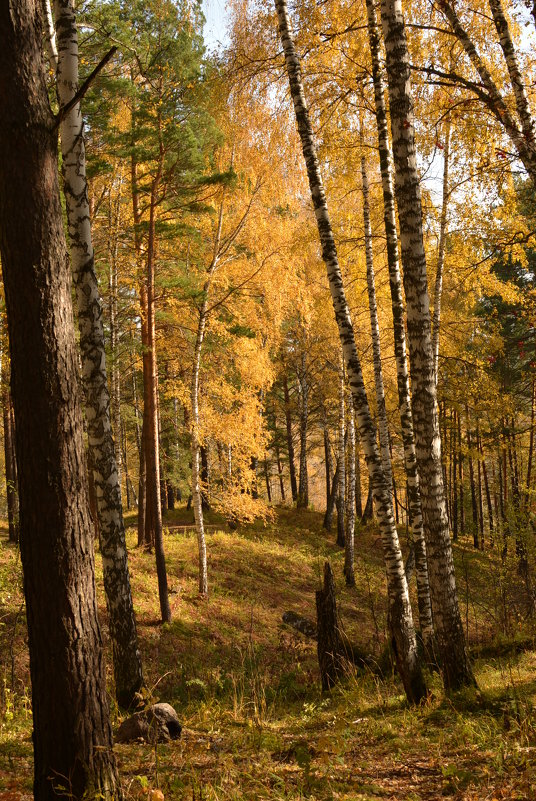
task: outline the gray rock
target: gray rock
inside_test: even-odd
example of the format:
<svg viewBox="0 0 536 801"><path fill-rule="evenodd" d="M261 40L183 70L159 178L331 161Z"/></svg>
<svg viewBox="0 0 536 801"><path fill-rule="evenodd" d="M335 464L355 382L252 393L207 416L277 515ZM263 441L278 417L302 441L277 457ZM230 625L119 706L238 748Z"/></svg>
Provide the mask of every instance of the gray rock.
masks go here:
<svg viewBox="0 0 536 801"><path fill-rule="evenodd" d="M172 706L166 703L157 703L142 711L136 713L124 721L119 728L115 736L115 743L125 743L137 740L143 740L151 743L168 741L178 739L181 734L182 728L177 715Z"/></svg>
<svg viewBox="0 0 536 801"><path fill-rule="evenodd" d="M297 614L297 613L291 610L285 612L282 617L284 623L291 626L301 633L308 637L316 639L317 635L317 628L314 622Z"/></svg>

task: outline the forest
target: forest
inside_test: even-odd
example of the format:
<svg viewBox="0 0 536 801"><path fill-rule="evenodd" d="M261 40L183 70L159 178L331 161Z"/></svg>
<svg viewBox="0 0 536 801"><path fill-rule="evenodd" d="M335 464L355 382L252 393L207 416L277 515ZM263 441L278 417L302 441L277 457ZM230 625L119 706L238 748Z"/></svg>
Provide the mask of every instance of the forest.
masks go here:
<svg viewBox="0 0 536 801"><path fill-rule="evenodd" d="M5 0L0 3L0 441L0 801L167 801L327 801L533 800L536 792L536 5L532 0L228 0L217 47L204 39L206 4L198 0Z"/></svg>

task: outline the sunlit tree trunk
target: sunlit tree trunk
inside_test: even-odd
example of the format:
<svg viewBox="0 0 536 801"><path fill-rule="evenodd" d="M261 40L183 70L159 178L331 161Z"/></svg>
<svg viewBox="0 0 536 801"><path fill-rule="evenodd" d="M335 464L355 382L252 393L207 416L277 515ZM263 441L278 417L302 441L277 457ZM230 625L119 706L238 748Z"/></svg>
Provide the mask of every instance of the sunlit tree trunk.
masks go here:
<svg viewBox="0 0 536 801"><path fill-rule="evenodd" d="M42 9L38 0L14 0L0 5L0 206L0 246L10 344L13 400L16 422L16 448L20 482L20 544L26 606L32 690L34 797L37 801L55 801L68 780L68 795L76 801L89 797L117 801L122 795L113 754L94 574L93 534L89 512L77 354L72 307L71 286L58 181L58 144L54 118L49 105L43 53Z"/></svg>
<svg viewBox="0 0 536 801"><path fill-rule="evenodd" d="M345 522L346 500L346 465L345 444L346 436L345 413L345 388L344 365L342 353L338 376L339 396L338 452L338 464L339 468L338 485L337 512L337 545L341 547L345 546L346 527Z"/></svg>
<svg viewBox="0 0 536 801"><path fill-rule="evenodd" d="M394 641L397 663L408 699L417 703L427 693L417 653L417 645L403 561L393 516L392 503L376 442L376 435L369 408L351 320L343 286L336 248L318 163L312 130L304 95L299 61L290 32L290 23L285 0L275 0L285 60L296 117L320 239L323 259L326 265L332 299L359 428L360 440L364 449L375 498L381 534L388 581L389 611L389 623Z"/></svg>
<svg viewBox="0 0 536 801"><path fill-rule="evenodd" d="M412 408L425 535L435 631L435 639L440 655L445 688L454 689L475 682L468 656L459 608L444 493L441 459L441 451L431 333L430 308L423 237L420 186L415 153L412 103L409 91L410 73L405 28L400 0L382 0L381 11L385 41L396 183L395 189L400 225L402 261L404 268L404 285L407 304L407 322L412 384Z"/></svg>
<svg viewBox="0 0 536 801"><path fill-rule="evenodd" d="M446 121L445 136L443 147L443 157L444 161L442 191L442 206L441 211L437 265L434 292L434 306L432 324L432 347L434 359L434 369L436 385L438 380L440 328L443 279L447 234L449 191L449 171L451 124L451 118L449 114Z"/></svg>
<svg viewBox="0 0 536 801"><path fill-rule="evenodd" d="M307 454L307 434L309 403L309 389L305 354L302 354L297 372L300 391L300 450L299 473L299 480L297 504L297 508L307 508L309 503L308 477Z"/></svg>
<svg viewBox="0 0 536 801"><path fill-rule="evenodd" d="M348 460L347 492L346 503L346 520L344 574L347 586L355 586L354 565L354 542L356 511L355 499L356 477L356 442L354 412L352 402L351 393L349 393L349 403L347 404Z"/></svg>
<svg viewBox="0 0 536 801"><path fill-rule="evenodd" d="M420 630L428 653L432 653L433 624L425 540L411 406L409 378L407 360L403 294L399 263L399 250L396 220L391 147L389 139L387 114L380 59L380 39L375 10L372 0L367 0L367 13L369 42L371 52L375 107L384 208L384 225L386 233L387 257L392 308L395 358L396 362L398 398L399 402L402 440L404 448L404 463L407 480L408 508L414 550Z"/></svg>
<svg viewBox="0 0 536 801"><path fill-rule="evenodd" d="M285 414L288 453L289 459L289 472L292 500L296 503L298 496L298 489L296 477L294 450L292 427L292 419L290 403L290 395L286 375L283 379Z"/></svg>
<svg viewBox="0 0 536 801"><path fill-rule="evenodd" d="M64 186L74 286L76 291L88 436L97 504L104 583L113 651L114 673L117 701L123 706L129 706L143 683L141 660L138 648L136 626L131 593L119 479L110 415L110 401L107 379L104 334L102 319L102 303L96 278L91 234L82 115L79 102L64 116L60 125ZM78 39L74 4L72 0L55 0L56 37L58 53L57 88L60 107L65 107L75 95L78 84Z"/></svg>

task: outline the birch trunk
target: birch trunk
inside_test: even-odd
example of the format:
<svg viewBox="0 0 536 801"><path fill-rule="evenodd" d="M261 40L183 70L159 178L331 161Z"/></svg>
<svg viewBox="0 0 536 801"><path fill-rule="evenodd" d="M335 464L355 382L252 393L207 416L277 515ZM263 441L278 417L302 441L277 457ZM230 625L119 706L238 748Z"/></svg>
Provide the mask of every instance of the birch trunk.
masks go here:
<svg viewBox="0 0 536 801"><path fill-rule="evenodd" d="M412 103L409 91L410 73L405 28L400 0L382 0L381 11L385 40L396 182L395 187L400 223L402 260L404 267L404 283L407 305L407 322L412 382L412 407L418 469L420 478L421 498L435 630L435 640L440 654L445 688L455 689L475 682L468 656L458 603L451 544L446 511L442 471L440 439L431 335L430 308L423 237L420 189L415 153Z"/></svg>
<svg viewBox="0 0 536 801"><path fill-rule="evenodd" d="M299 367L297 372L300 389L300 450L299 473L299 480L297 504L297 508L307 508L309 503L308 484L307 447L307 436L309 393L308 378L306 368L306 361L305 354L302 354Z"/></svg>
<svg viewBox="0 0 536 801"><path fill-rule="evenodd" d="M292 418L290 404L290 397L286 375L283 380L284 399L285 409L285 416L287 440L287 445L289 460L289 473L292 499L296 503L298 496L298 490L296 478L294 451L292 428Z"/></svg>
<svg viewBox="0 0 536 801"><path fill-rule="evenodd" d="M354 563L354 543L356 512L355 498L356 480L356 442L354 412L350 393L349 402L347 405L348 413L347 421L348 441L348 471L347 482L346 515L345 554L344 573L347 586L355 586Z"/></svg>
<svg viewBox="0 0 536 801"><path fill-rule="evenodd" d="M417 653L417 645L403 561L394 520L392 503L376 442L376 434L369 408L351 320L343 286L336 248L318 163L311 125L304 95L299 61L290 32L290 23L285 0L275 0L281 38L300 138L318 227L323 259L326 265L331 294L358 423L360 440L364 449L376 503L388 580L389 619L399 670L409 702L418 702L425 696L426 690Z"/></svg>
<svg viewBox="0 0 536 801"><path fill-rule="evenodd" d="M392 155L389 139L384 87L380 62L380 40L373 0L367 0L368 33L371 53L379 152L384 208L384 221L387 245L387 256L392 307L395 358L396 362L398 394L405 469L407 478L408 506L414 551L420 630L428 653L432 653L433 623L425 540L411 406L404 317L404 307L399 262L399 254L393 182Z"/></svg>
<svg viewBox="0 0 536 801"><path fill-rule="evenodd" d="M75 801L95 796L106 801L121 801L121 790L114 758L106 692L106 681L94 575L93 535L89 512L77 354L72 307L71 286L58 179L58 142L48 98L46 69L43 58L42 12L38 0L13 0L0 4L0 148L0 250L8 321L20 486L20 548L26 604L32 693L34 798L38 801L56 801L68 779L68 795Z"/></svg>
<svg viewBox="0 0 536 801"><path fill-rule="evenodd" d="M434 370L436 386L438 381L438 369L439 351L441 308L444 264L445 259L448 217L449 185L449 164L450 150L451 120L450 115L447 117L443 152L444 162L442 189L442 206L441 210L438 254L434 293L434 305L432 325L432 346L434 361Z"/></svg>
<svg viewBox="0 0 536 801"><path fill-rule="evenodd" d="M209 304L209 296L212 279L218 264L219 252L223 222L224 202L222 198L219 212L212 259L207 271L207 276L204 286L196 336L190 393L191 409L192 484L192 498L198 545L199 565L199 574L198 587L200 595L208 597L208 578L206 544L204 526L203 503L201 487L201 445L199 429L200 424L199 405L199 382L202 351L206 327ZM229 448L229 465L231 458ZM232 472L229 466L229 475Z"/></svg>
<svg viewBox="0 0 536 801"><path fill-rule="evenodd" d="M336 544L340 547L345 547L345 541L346 531L345 520L346 498L346 469L345 446L346 433L345 426L345 393L344 358L341 352L341 357L338 374L339 382L339 414L338 437L338 462L339 468L338 487L337 510L337 537Z"/></svg>
<svg viewBox="0 0 536 801"><path fill-rule="evenodd" d="M375 285L372 242L372 232L370 216L369 187L364 155L361 160L361 168L363 203L364 232L368 298L371 334L374 373L380 446L383 470L391 496L393 493L393 482L389 443L389 436L381 358L381 349Z"/></svg>
<svg viewBox="0 0 536 801"><path fill-rule="evenodd" d="M95 271L85 165L85 151L80 104L76 104L65 116L60 127L64 183L74 287L76 292L88 436L97 502L104 583L113 651L114 674L117 700L121 706L128 707L143 684L142 666L137 641L136 623L132 602L120 489L110 417L110 402L106 370L102 307ZM73 0L56 0L55 9L58 53L57 88L60 107L66 106L76 93L78 85L78 36Z"/></svg>

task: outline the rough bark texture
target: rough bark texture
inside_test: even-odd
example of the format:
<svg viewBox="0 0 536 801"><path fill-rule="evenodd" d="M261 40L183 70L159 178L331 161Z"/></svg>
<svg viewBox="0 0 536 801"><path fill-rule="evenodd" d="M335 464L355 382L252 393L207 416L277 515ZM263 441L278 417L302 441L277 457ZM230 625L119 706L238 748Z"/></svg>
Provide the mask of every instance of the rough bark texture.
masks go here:
<svg viewBox="0 0 536 801"><path fill-rule="evenodd" d="M358 424L360 440L364 449L376 504L382 540L388 584L390 626L396 646L397 664L409 700L413 702L421 700L426 692L418 657L416 639L403 562L395 524L391 499L376 442L376 434L370 413L350 315L345 295L335 242L319 167L310 120L305 101L299 60L290 33L290 23L285 0L275 0L281 38L296 117L320 239L323 259L326 265L331 295Z"/></svg>
<svg viewBox="0 0 536 801"><path fill-rule="evenodd" d="M354 412L350 394L349 402L347 406L348 410L347 421L348 443L348 473L346 507L346 525L344 574L347 586L355 586L354 565L354 542L356 511L355 499L356 481L356 442Z"/></svg>
<svg viewBox="0 0 536 801"><path fill-rule="evenodd" d="M305 354L302 354L297 372L300 389L300 445L299 478L297 508L307 508L309 504L308 473L307 456L307 434L309 403L309 392L308 379Z"/></svg>
<svg viewBox="0 0 536 801"><path fill-rule="evenodd" d="M289 458L289 474L291 489L291 493L293 502L297 502L298 490L296 477L292 425L292 420L290 404L290 397L286 375L283 380L284 399L285 407L285 416L287 439L287 446Z"/></svg>
<svg viewBox="0 0 536 801"><path fill-rule="evenodd" d="M329 562L326 561L324 567L324 576L322 589L316 591L317 629L317 648L322 687L322 691L328 691L337 683L344 669L342 644L339 630L333 573Z"/></svg>
<svg viewBox="0 0 536 801"><path fill-rule="evenodd" d="M404 461L407 480L408 509L415 555L415 563L420 629L427 651L432 649L433 625L425 541L411 407L409 377L407 360L404 305L399 263L398 237L396 221L391 148L389 138L386 105L380 58L380 40L375 11L372 0L367 0L367 12L369 41L371 53L376 117L384 209L384 223L386 234L388 270L392 305L394 345L397 375L397 384L401 425L401 433L404 449Z"/></svg>
<svg viewBox="0 0 536 801"><path fill-rule="evenodd" d="M421 483L421 499L427 550L429 576L437 644L440 653L444 682L447 690L474 683L459 611L452 552L446 510L442 472L440 439L431 335L430 309L423 236L420 188L415 153L412 104L409 89L410 76L408 50L400 0L382 0L381 11L385 39L396 183L395 187L400 223L402 259L404 267L404 283L407 305L407 321L412 383L412 407L418 469Z"/></svg>
<svg viewBox="0 0 536 801"><path fill-rule="evenodd" d="M113 653L114 673L117 700L120 705L128 707L143 684L141 657L138 649L136 625L131 593L121 498L120 483L110 417L110 399L107 380L104 333L102 319L102 303L96 278L91 233L82 118L80 104L76 104L65 116L60 127L64 183L74 287L76 292L89 448L96 496L104 583ZM78 88L78 36L73 0L57 0L55 4L56 36L58 52L57 86L60 108L71 101Z"/></svg>
<svg viewBox="0 0 536 801"><path fill-rule="evenodd" d="M96 797L113 800L121 796L112 748L94 578L94 556L88 500L77 360L71 300L71 286L57 176L57 139L48 100L42 51L43 34L40 3L35 0L13 0L0 6L0 102L3 114L0 123L0 245L6 298L12 369L12 390L16 421L17 456L20 480L20 540L27 614L34 732L34 797L39 801L57 799L55 789L62 785L71 798Z"/></svg>
<svg viewBox="0 0 536 801"><path fill-rule="evenodd" d="M4 433L5 476L8 519L8 535L9 541L14 543L18 542L18 495L14 440L13 413L11 395L9 388L5 387L2 394Z"/></svg>

